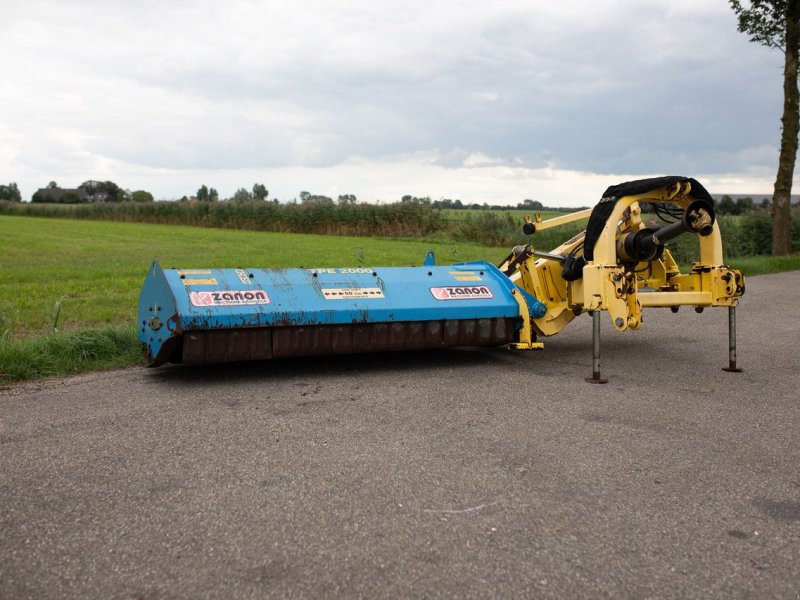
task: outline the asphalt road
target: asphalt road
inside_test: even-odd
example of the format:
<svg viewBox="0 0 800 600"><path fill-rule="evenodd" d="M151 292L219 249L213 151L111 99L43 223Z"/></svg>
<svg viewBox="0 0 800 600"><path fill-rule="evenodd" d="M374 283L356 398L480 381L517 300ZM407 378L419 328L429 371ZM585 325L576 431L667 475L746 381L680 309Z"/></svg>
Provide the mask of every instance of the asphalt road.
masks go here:
<svg viewBox="0 0 800 600"><path fill-rule="evenodd" d="M289 597L800 598L800 272L752 278L738 312L741 374L727 373L727 311L649 310L642 332L614 333L604 314L603 371L611 381L605 386L590 385L591 320L583 316L539 352L515 353L499 349L394 354L204 368L133 369L16 386L0 393L0 598L234 598Z"/></svg>

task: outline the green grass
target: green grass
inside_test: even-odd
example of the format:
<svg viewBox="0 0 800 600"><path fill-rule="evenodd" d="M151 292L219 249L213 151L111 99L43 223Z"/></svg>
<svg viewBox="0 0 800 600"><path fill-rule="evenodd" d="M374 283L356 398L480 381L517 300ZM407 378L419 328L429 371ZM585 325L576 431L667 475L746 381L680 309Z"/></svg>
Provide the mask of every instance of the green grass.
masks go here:
<svg viewBox="0 0 800 600"><path fill-rule="evenodd" d="M76 332L59 332L24 340L11 340L7 333L0 337L0 385L9 382L134 365L142 362L142 354L133 326L107 325L99 328Z"/></svg>
<svg viewBox="0 0 800 600"><path fill-rule="evenodd" d="M214 267L283 267L386 266L421 264L427 250L434 249L440 264L480 259L500 262L506 251L473 244L238 231L180 226L0 216L0 383L142 363L141 354L133 327L140 289L151 261L157 257L165 267L203 268Z"/></svg>
<svg viewBox="0 0 800 600"><path fill-rule="evenodd" d="M157 257L165 267L200 268L227 267L263 268L286 267L394 266L420 264L428 248L435 251L439 265L478 259L497 263L506 256L508 249L454 242L256 232L181 226L4 216L0 215L0 383L141 363L139 347L133 327L141 284L151 261ZM800 255L784 257L753 257L729 260L729 265L740 268L748 275L800 269Z"/></svg>
<svg viewBox="0 0 800 600"><path fill-rule="evenodd" d="M745 275L755 275L775 273L796 270L800 269L800 254L789 255L777 257L767 256L758 256L734 258L726 261L730 267L741 269Z"/></svg>
<svg viewBox="0 0 800 600"><path fill-rule="evenodd" d="M157 257L163 266L187 268L236 267L268 268L273 267L397 266L421 264L427 249L434 249L439 264L481 259L499 262L508 252L504 249L457 242L402 240L239 231L181 226L0 216L0 330L10 330L13 338L18 339L52 331L57 307L60 302L59 329L76 330L106 324L133 323L141 284L151 261Z"/></svg>

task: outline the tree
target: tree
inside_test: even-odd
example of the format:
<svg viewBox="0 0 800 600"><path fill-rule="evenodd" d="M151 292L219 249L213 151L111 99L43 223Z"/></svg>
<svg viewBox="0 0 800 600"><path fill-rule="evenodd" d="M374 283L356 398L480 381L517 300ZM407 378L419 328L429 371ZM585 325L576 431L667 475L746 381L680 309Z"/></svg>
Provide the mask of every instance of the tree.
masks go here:
<svg viewBox="0 0 800 600"><path fill-rule="evenodd" d="M715 209L718 214L723 215L738 214L736 205L732 198L728 195L723 195L721 199L717 203Z"/></svg>
<svg viewBox="0 0 800 600"><path fill-rule="evenodd" d="M104 182L92 180L88 180L80 185L77 189L83 191L91 202L120 202L127 199L128 193L112 181L106 181ZM79 198L77 202L81 202L80 194L73 194Z"/></svg>
<svg viewBox="0 0 800 600"><path fill-rule="evenodd" d="M335 203L331 198L323 195L313 194L305 191L300 193L301 203L305 205L326 206L331 206Z"/></svg>
<svg viewBox="0 0 800 600"><path fill-rule="evenodd" d="M15 202L21 202L21 194L15 182L13 182L7 185L0 185L0 200L5 200Z"/></svg>
<svg viewBox="0 0 800 600"><path fill-rule="evenodd" d="M252 199L250 192L244 188L239 188L235 193L232 200L241 202L248 201Z"/></svg>
<svg viewBox="0 0 800 600"><path fill-rule="evenodd" d="M214 188L210 188L209 191L208 196L208 200L211 202L217 202L219 199L219 195L216 189Z"/></svg>
<svg viewBox="0 0 800 600"><path fill-rule="evenodd" d="M267 199L269 193L265 186L259 183L254 183L252 190L252 197L257 200L263 201Z"/></svg>
<svg viewBox="0 0 800 600"><path fill-rule="evenodd" d="M540 201L536 201L531 199L525 199L523 202L517 205L517 208L521 209L534 210L541 210L544 208L542 203Z"/></svg>
<svg viewBox="0 0 800 600"><path fill-rule="evenodd" d="M344 194L338 196L337 201L338 204L343 206L348 205L355 205L357 201L356 195L350 194Z"/></svg>
<svg viewBox="0 0 800 600"><path fill-rule="evenodd" d="M753 208L753 200L750 196L736 199L736 205L740 214L751 212Z"/></svg>
<svg viewBox="0 0 800 600"><path fill-rule="evenodd" d="M401 199L401 203L407 203L420 204L431 205L432 201L430 197L417 197L410 195L404 195Z"/></svg>
<svg viewBox="0 0 800 600"><path fill-rule="evenodd" d="M54 181L50 181L47 186L47 189L54 189L58 188L58 184Z"/></svg>
<svg viewBox="0 0 800 600"><path fill-rule="evenodd" d="M772 206L773 226L772 255L784 255L791 252L791 190L798 145L798 131L800 127L800 92L798 88L798 56L800 52L800 0L750 0L748 9L738 0L729 0L732 7L738 18L738 31L751 35L749 40L784 52L784 72L783 87L784 95L781 144L778 169L775 182Z"/></svg>
<svg viewBox="0 0 800 600"><path fill-rule="evenodd" d="M197 200L204 202L209 201L209 191L206 185L204 183L198 190L196 194Z"/></svg>
<svg viewBox="0 0 800 600"><path fill-rule="evenodd" d="M136 202L153 202L154 198L152 194L146 191L142 190L138 190L131 193L130 197L131 201Z"/></svg>

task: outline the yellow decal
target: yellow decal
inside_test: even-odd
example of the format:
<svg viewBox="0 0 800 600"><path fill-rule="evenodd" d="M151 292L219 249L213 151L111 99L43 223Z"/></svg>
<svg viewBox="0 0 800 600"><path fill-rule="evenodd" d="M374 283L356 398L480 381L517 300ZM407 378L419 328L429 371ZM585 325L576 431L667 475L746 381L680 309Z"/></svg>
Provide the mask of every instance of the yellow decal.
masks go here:
<svg viewBox="0 0 800 600"><path fill-rule="evenodd" d="M218 281L214 278L207 278L203 279L197 278L199 279L184 279L183 282L185 286L196 285L216 285Z"/></svg>
<svg viewBox="0 0 800 600"><path fill-rule="evenodd" d="M482 281L482 277L478 273L474 271L449 271L448 273L453 276L455 280L462 281Z"/></svg>
<svg viewBox="0 0 800 600"><path fill-rule="evenodd" d="M210 275L212 270L206 269L185 269L183 270L179 270L176 272L180 275Z"/></svg>

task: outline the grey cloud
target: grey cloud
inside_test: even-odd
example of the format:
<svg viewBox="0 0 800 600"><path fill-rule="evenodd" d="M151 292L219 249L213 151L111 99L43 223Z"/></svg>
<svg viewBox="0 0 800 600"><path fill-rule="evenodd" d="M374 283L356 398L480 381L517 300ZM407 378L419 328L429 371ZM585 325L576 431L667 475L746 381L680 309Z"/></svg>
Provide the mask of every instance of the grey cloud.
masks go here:
<svg viewBox="0 0 800 600"><path fill-rule="evenodd" d="M439 166L459 167L470 154L481 153L503 164L536 168L548 165L600 173L741 172L772 160L768 152L749 152L749 148L776 147L780 106L779 58L751 44L735 30L735 18L725 5L691 2L539 3L535 2L355 3L336 8L328 3L163 3L148 1L135 7L123 2L41 3L12 12L23 67L37 75L26 78L24 95L55 88L80 97L75 106L39 98L11 103L6 118L40 119L39 140L55 139L54 129L67 126L81 131L80 149L61 147L62 157L87 152L138 165L178 169L208 169L336 165L354 156L381 158L425 152Z"/></svg>

